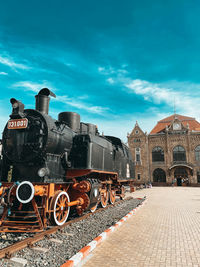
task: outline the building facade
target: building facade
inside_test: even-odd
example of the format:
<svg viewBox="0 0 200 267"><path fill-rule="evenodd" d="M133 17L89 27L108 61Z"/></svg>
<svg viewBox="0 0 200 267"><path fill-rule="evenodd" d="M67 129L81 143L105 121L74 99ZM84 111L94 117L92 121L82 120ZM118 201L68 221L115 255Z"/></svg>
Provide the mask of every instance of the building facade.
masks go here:
<svg viewBox="0 0 200 267"><path fill-rule="evenodd" d="M175 114L171 116L159 121L149 134L143 132L136 121L136 123L132 131L128 136L128 142L135 165L135 170L136 184L142 184L150 182L156 185L172 185L185 186L189 185L196 186L200 186L200 123L193 118Z"/></svg>

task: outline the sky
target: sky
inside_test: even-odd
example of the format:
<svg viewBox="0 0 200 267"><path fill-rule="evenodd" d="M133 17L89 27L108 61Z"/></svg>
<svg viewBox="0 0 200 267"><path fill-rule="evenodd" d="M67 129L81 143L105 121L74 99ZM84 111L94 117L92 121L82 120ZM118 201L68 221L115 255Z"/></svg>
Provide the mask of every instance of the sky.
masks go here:
<svg viewBox="0 0 200 267"><path fill-rule="evenodd" d="M200 2L196 0L151 0L94 0L59 0L55 1L49 0L19 0L0 1L0 132L2 132L11 112L10 98L14 97L24 103L26 108L35 108L35 96L41 88L46 87L56 94L56 99L50 99L50 115L57 120L58 112L71 111L79 113L83 122L93 123L98 126L100 133L117 136L126 142L128 131L130 134L137 120L143 131L149 133L158 121L174 113L194 117L200 121L200 18Z"/></svg>

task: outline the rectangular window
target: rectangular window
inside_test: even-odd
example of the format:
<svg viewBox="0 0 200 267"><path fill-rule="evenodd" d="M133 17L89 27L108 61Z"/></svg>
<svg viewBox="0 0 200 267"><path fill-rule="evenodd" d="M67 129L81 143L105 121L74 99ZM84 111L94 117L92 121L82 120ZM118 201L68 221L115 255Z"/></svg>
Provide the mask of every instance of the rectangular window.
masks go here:
<svg viewBox="0 0 200 267"><path fill-rule="evenodd" d="M140 162L140 154L136 154L136 162Z"/></svg>
<svg viewBox="0 0 200 267"><path fill-rule="evenodd" d="M137 177L139 181L141 178L141 174L136 175L139 177Z"/></svg>
<svg viewBox="0 0 200 267"><path fill-rule="evenodd" d="M200 161L200 151L195 151L195 157L196 161Z"/></svg>
<svg viewBox="0 0 200 267"><path fill-rule="evenodd" d="M197 183L200 183L200 172L198 170L197 173Z"/></svg>
<svg viewBox="0 0 200 267"><path fill-rule="evenodd" d="M136 162L140 162L141 161L140 156L140 148L135 148L135 160Z"/></svg>

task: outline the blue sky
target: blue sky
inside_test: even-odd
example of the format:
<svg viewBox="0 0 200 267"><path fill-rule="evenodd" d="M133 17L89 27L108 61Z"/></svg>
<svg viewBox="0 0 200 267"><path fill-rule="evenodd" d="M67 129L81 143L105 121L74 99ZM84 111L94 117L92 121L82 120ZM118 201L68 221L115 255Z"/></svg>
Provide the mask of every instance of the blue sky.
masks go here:
<svg viewBox="0 0 200 267"><path fill-rule="evenodd" d="M1 91L0 104L0 130L2 131L11 111L9 99L14 97L24 102L26 108L34 108L34 96L42 87L48 87L57 95L57 99L52 99L50 105L50 115L56 119L59 112L66 111L79 112L82 121L97 124L100 131L105 134L118 136L126 141L127 132L131 132L137 120L143 130L149 132L160 119L173 114L175 100L176 113L194 117L199 121L200 91L200 1L170 0L137 1L133 0L96 0L74 1L58 0L28 1L0 0L0 87Z"/></svg>

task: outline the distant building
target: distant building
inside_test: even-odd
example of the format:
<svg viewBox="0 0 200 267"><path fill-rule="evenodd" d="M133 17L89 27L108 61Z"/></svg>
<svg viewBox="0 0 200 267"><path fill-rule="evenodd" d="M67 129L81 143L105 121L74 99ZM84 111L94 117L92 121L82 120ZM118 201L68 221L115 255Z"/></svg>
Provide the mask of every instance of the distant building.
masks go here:
<svg viewBox="0 0 200 267"><path fill-rule="evenodd" d="M187 186L186 185L200 186L200 123L195 120L195 118L175 114L159 121L149 134L143 132L137 122L130 135L128 133L128 142L136 167L136 183L141 184L151 182L155 185L173 185L171 184Z"/></svg>

